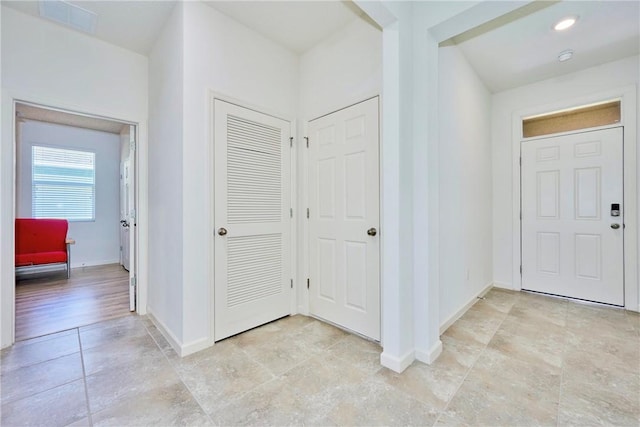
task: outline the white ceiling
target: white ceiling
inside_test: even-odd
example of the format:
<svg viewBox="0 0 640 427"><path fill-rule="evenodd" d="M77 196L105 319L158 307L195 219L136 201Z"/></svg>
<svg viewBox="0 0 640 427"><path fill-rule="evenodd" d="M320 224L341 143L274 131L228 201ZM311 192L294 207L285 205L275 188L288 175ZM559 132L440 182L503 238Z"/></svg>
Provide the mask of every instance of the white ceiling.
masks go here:
<svg viewBox="0 0 640 427"><path fill-rule="evenodd" d="M490 91L496 92L572 72L606 62L638 54L640 50L640 0L622 1L606 0L596 1L548 1L549 6L518 19L501 19L496 22L453 38ZM348 24L363 13L350 1L271 1L267 0L237 1L206 1L208 5L295 52L302 53ZM81 1L72 0L69 2L98 14L96 37L116 45L147 55L177 1L171 0L119 1L115 0ZM38 17L38 2L34 0L2 0L2 4ZM562 33L551 31L552 24L562 17L572 13L581 16L576 26ZM575 50L574 58L562 64L557 61L558 52L568 48Z"/></svg>
<svg viewBox="0 0 640 427"><path fill-rule="evenodd" d="M606 1L565 1L551 4L550 6L485 33L466 40L464 34L454 39L476 72L493 93L573 72L589 67L638 54L640 50L640 1ZM551 28L554 23L567 15L579 15L577 25L563 32L556 32ZM557 59L558 54L565 49L573 49L575 53L571 60L560 63Z"/></svg>
<svg viewBox="0 0 640 427"><path fill-rule="evenodd" d="M116 45L145 55L149 53L154 43L176 2L175 0L149 0L127 1L104 0L100 1L78 1L72 0L67 2L98 14L95 37ZM39 17L38 1L32 0L2 0L2 4L31 15Z"/></svg>
<svg viewBox="0 0 640 427"><path fill-rule="evenodd" d="M296 53L303 53L348 24L364 13L350 1L266 1L205 1L205 3L250 28Z"/></svg>

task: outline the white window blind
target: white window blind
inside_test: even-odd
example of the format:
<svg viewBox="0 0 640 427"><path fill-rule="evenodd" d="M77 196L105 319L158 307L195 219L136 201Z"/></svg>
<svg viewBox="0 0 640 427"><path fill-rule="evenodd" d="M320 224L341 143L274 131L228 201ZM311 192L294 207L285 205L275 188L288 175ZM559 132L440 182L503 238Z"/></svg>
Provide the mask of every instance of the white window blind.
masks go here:
<svg viewBox="0 0 640 427"><path fill-rule="evenodd" d="M90 221L95 220L95 153L86 151L80 151L40 146L32 146L32 217L37 218L59 218L71 221Z"/></svg>

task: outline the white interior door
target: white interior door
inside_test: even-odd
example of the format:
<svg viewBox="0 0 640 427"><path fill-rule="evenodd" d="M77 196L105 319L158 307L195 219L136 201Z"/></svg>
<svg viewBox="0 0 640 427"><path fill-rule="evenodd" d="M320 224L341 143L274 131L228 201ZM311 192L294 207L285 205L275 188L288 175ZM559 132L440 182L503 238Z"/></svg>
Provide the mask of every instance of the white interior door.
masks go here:
<svg viewBox="0 0 640 427"><path fill-rule="evenodd" d="M216 341L284 316L290 314L291 279L290 192L290 122L215 99L214 104L214 223L215 227L214 270L214 333Z"/></svg>
<svg viewBox="0 0 640 427"><path fill-rule="evenodd" d="M129 147L129 157L127 161L127 170L125 176L125 183L127 206L127 229L126 233L128 238L127 263L129 274L129 287L130 311L136 311L136 305L137 282L136 271L136 238L137 236L135 230L137 218L136 199L136 172L135 167L136 163L135 159L136 139L136 126L129 126L129 136L130 140Z"/></svg>
<svg viewBox="0 0 640 427"><path fill-rule="evenodd" d="M623 306L624 304L623 237L623 128L585 132L521 143L522 227L522 289Z"/></svg>
<svg viewBox="0 0 640 427"><path fill-rule="evenodd" d="M308 158L309 162L309 255L310 259L309 304L311 314L376 340L380 339L379 235L379 152L378 98L376 97L310 122Z"/></svg>
<svg viewBox="0 0 640 427"><path fill-rule="evenodd" d="M121 167L121 209L120 232L121 258L121 264L126 271L130 271L130 238L129 207L129 168L130 160L127 159L122 162Z"/></svg>

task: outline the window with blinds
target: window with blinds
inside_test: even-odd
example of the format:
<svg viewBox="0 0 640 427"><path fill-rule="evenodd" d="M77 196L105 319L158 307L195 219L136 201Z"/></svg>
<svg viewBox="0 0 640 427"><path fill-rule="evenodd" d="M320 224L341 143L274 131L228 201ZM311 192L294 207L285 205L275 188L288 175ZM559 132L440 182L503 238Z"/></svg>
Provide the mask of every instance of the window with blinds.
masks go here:
<svg viewBox="0 0 640 427"><path fill-rule="evenodd" d="M37 218L55 218L66 219L70 221L95 221L95 153L87 151L82 151L40 146L32 146L32 217Z"/></svg>

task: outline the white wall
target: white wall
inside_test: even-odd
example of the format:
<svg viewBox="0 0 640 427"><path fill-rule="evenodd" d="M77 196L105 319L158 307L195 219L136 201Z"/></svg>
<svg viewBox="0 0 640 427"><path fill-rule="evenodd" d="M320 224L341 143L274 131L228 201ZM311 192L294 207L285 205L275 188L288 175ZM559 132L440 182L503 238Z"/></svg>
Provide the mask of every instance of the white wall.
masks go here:
<svg viewBox="0 0 640 427"><path fill-rule="evenodd" d="M11 344L13 325L13 232L13 143L13 98L140 123L140 153L146 150L147 88L147 59L143 56L35 17L29 16L2 6L1 42L2 56L2 120L0 162L2 181L0 196L1 212L0 233L3 237L0 249L0 281L3 292L2 303L2 347ZM143 199L140 206L140 221L138 229L143 242L146 238L146 206ZM144 245L140 245L140 257L139 282L143 288L146 282L146 271ZM146 174L141 174L139 182L141 193L146 194ZM147 307L143 299L140 307Z"/></svg>
<svg viewBox="0 0 640 427"><path fill-rule="evenodd" d="M71 267L119 263L119 154L120 146L119 135L91 130L40 122L29 121L21 123L20 138L17 144L16 181L16 217L32 218L32 163L31 153L33 145L42 145L52 147L95 152L95 221L69 221L68 236L74 239L77 243L71 247Z"/></svg>
<svg viewBox="0 0 640 427"><path fill-rule="evenodd" d="M513 219L513 163L512 158L513 150L518 148L518 141L512 141L512 116L514 112L529 108L534 108L616 89L633 84L638 85L640 78L639 56L634 56L626 59L604 64L575 73L525 86L493 95L492 105L493 169L493 260L494 280L497 285L512 289L513 253L512 235ZM635 122L640 124L640 115ZM637 140L631 142L637 144Z"/></svg>
<svg viewBox="0 0 640 427"><path fill-rule="evenodd" d="M300 56L299 116L306 121L350 105L381 93L382 77L382 31L374 24L363 18L358 18L344 28Z"/></svg>
<svg viewBox="0 0 640 427"><path fill-rule="evenodd" d="M305 125L309 120L351 105L377 95L381 95L382 81L382 32L376 25L363 18L357 18L347 26L301 55L300 60L299 111L297 116L301 119L296 140L300 147L306 132ZM306 196L307 169L305 165L305 150L297 150L298 171L297 182L298 205L297 212L303 212L308 204ZM306 221L298 221L298 248L306 248ZM298 311L308 313L308 299L303 291L297 294ZM300 255L297 264L297 278L305 277L306 259Z"/></svg>
<svg viewBox="0 0 640 427"><path fill-rule="evenodd" d="M183 184L184 248L184 267L182 281L184 285L184 346L198 346L213 338L211 330L211 287L213 282L212 261L213 216L211 179L212 175L211 153L212 145L210 130L212 113L210 91L220 93L267 112L271 112L283 118L294 120L297 108L298 60L296 55L201 2L186 2L184 6L184 58L185 62L184 125L183 167L185 171Z"/></svg>
<svg viewBox="0 0 640 427"><path fill-rule="evenodd" d="M439 218L440 234L439 249L440 323L445 324L492 282L491 227L492 223L491 124L491 95L458 48L452 46L439 48L439 103L440 107L439 170Z"/></svg>
<svg viewBox="0 0 640 427"><path fill-rule="evenodd" d="M293 120L296 114L298 99L298 58L294 54L201 2L187 2L179 4L151 55L150 140L150 210L159 209L151 217L150 245L152 249L152 282L159 288L151 292L149 308L184 354L212 344L213 333L211 329L212 243L213 235L211 137L212 91L252 107Z"/></svg>
<svg viewBox="0 0 640 427"><path fill-rule="evenodd" d="M183 169L182 162L183 130L183 87L184 83L182 6L177 4L150 53L149 62L149 184L148 192L149 214L149 283L148 310L175 342L181 342L182 338L183 311L182 307L183 295L182 269L183 263L183 225L182 202Z"/></svg>

